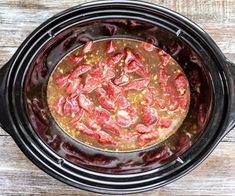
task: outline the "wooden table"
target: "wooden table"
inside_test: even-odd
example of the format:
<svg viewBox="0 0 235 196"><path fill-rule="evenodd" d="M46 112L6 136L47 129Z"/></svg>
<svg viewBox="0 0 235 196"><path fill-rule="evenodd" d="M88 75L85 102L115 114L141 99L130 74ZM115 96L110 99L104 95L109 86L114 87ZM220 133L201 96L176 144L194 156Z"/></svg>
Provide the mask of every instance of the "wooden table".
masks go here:
<svg viewBox="0 0 235 196"><path fill-rule="evenodd" d="M155 196L160 195L235 195L235 130L232 130L223 140L209 158L205 161L191 173L177 181L160 189L137 195ZM19 149L13 140L7 133L0 129L0 195L27 195L31 194L40 195L97 195L70 187L52 178L32 164ZM13 54L24 39L28 36L30 32L46 19L52 16L60 11L85 1L81 0L62 0L58 1L50 0L0 0L0 66L4 65ZM188 17L205 29L217 43L226 56L235 62L235 0L152 0L151 2L157 3L174 10Z"/></svg>

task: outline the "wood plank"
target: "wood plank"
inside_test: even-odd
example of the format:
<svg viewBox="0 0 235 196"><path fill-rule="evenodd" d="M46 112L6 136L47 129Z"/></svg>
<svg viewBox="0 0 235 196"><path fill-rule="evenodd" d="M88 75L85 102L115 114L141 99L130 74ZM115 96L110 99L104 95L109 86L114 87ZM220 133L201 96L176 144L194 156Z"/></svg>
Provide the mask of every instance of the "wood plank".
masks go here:
<svg viewBox="0 0 235 196"><path fill-rule="evenodd" d="M225 53L225 55L229 60L235 64L235 54L227 53Z"/></svg>
<svg viewBox="0 0 235 196"><path fill-rule="evenodd" d="M147 195L151 196L160 195L211 195L216 194L227 195L231 195L235 189L235 169L235 153L230 153L235 151L235 142L222 142L209 157L198 167L195 170L179 180L156 191L151 191L144 194L136 194L136 196ZM52 195L55 193L60 193L56 195L69 195L73 194L90 195L96 195L98 194L93 194L70 187L52 178L40 170L29 161L23 154L9 136L1 136L0 139L0 181L0 186L1 194L7 194L14 195L15 193L20 194L46 194Z"/></svg>
<svg viewBox="0 0 235 196"><path fill-rule="evenodd" d="M212 25L204 24L206 25L201 25L203 28L212 38L224 53L234 53L235 51L235 22L234 25Z"/></svg>
<svg viewBox="0 0 235 196"><path fill-rule="evenodd" d="M1 29L8 29L6 24L13 24L15 30L23 27L26 29L34 28L46 19L59 12L72 6L79 5L78 1L73 0L68 4L67 0L63 0L59 3L51 1L36 1L33 3L29 1L5 1L1 0L0 4L1 10L0 9L1 24L2 22ZM235 5L232 0L215 0L201 0L189 1L185 0L181 1L169 0L170 1L154 0L147 0L150 2L156 3L163 6L167 7L180 13L186 16L191 19L195 22L200 24L209 22L215 24L230 24L235 22L235 14L233 10L235 10ZM81 0L79 2L85 2L87 1ZM9 13L9 8L11 9Z"/></svg>
<svg viewBox="0 0 235 196"><path fill-rule="evenodd" d="M0 68L8 62L13 55L17 49L17 47L0 47Z"/></svg>
<svg viewBox="0 0 235 196"><path fill-rule="evenodd" d="M184 0L179 1L171 0L146 0L146 1L158 4L166 7L176 11L190 18L196 22L202 22L221 23L231 23L235 22L235 15L234 11L235 9L235 5L233 0L196 0L192 1ZM5 10L9 10L10 7L13 14L15 9L16 9L22 12L27 11L32 11L35 15L39 14L41 10L46 10L47 13L57 12L57 11L66 9L70 7L75 6L83 2L88 2L85 0L78 0L80 1L72 0L69 1L65 0L60 0L60 3L53 1L47 1L43 0L39 1L33 1L28 0L24 1L20 0L10 0L6 1L2 0L0 2L1 12L5 14ZM8 11L7 15L11 15ZM34 11L37 10L37 12Z"/></svg>
<svg viewBox="0 0 235 196"><path fill-rule="evenodd" d="M9 134L0 127L0 136L9 136Z"/></svg>

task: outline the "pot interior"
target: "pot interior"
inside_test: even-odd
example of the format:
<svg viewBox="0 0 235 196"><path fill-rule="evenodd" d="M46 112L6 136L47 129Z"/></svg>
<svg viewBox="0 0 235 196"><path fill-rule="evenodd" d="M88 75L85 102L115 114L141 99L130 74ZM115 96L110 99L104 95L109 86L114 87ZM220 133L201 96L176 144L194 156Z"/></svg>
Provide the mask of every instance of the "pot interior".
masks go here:
<svg viewBox="0 0 235 196"><path fill-rule="evenodd" d="M179 157L193 145L200 137L204 131L210 118L213 101L213 88L209 72L204 63L206 58L200 54L190 41L186 39L183 31L166 26L154 24L141 20L118 18L110 18L106 19L94 20L77 25L70 26L59 31L50 31L50 41L45 42L29 67L24 85L24 101L27 114L30 123L35 131L41 139L44 142L63 159L71 162L75 165L95 171L107 173L134 173L156 168L176 160L180 161ZM64 56L87 42L110 38L127 39L131 39L148 42L163 50L167 53L180 65L188 79L190 87L191 102L187 116L178 130L172 135L164 141L159 144L148 147L141 150L130 152L108 152L93 148L82 143L74 139L61 129L52 116L48 107L47 98L47 87L50 76L58 63Z"/></svg>

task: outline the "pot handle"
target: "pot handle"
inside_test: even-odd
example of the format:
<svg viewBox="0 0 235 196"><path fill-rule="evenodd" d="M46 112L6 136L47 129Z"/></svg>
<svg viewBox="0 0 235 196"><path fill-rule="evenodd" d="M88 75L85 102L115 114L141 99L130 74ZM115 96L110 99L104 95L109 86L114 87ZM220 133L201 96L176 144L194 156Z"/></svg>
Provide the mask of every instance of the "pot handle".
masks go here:
<svg viewBox="0 0 235 196"><path fill-rule="evenodd" d="M228 77L229 89L230 95L229 95L231 100L230 102L230 106L229 110L230 116L228 123L227 129L225 134L226 134L230 131L235 127L235 63L234 63L227 59L226 62L226 63L228 70Z"/></svg>
<svg viewBox="0 0 235 196"><path fill-rule="evenodd" d="M4 130L10 134L10 133L12 130L12 129L8 112L7 105L8 105L7 100L6 94L7 86L7 78L9 70L11 63L10 61L4 65L0 70L0 113L1 111L0 118L0 125Z"/></svg>

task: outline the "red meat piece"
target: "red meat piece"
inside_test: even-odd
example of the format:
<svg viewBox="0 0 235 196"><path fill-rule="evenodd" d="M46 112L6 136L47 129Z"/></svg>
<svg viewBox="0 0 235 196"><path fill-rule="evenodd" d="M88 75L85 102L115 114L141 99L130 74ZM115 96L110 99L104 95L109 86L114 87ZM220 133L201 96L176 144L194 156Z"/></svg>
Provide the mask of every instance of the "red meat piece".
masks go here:
<svg viewBox="0 0 235 196"><path fill-rule="evenodd" d="M164 117L163 117L159 119L158 124L159 126L163 128L167 128L170 127L171 123L172 125L172 120L168 118Z"/></svg>
<svg viewBox="0 0 235 196"><path fill-rule="evenodd" d="M84 54L91 52L93 47L93 41L90 41L86 43L83 47L83 53L86 53Z"/></svg>
<svg viewBox="0 0 235 196"><path fill-rule="evenodd" d="M107 82L107 83L103 85L103 87L107 93L107 95L113 98L117 98L122 92L122 88L113 84L112 82Z"/></svg>
<svg viewBox="0 0 235 196"><path fill-rule="evenodd" d="M126 55L125 60L125 64L127 65L132 61L136 61L134 62L138 63L139 66L142 66L142 62L141 62L142 60L140 56L131 49L130 48L126 48L125 51L125 57Z"/></svg>
<svg viewBox="0 0 235 196"><path fill-rule="evenodd" d="M108 65L113 68L120 62L124 55L122 52L119 52L112 55L113 56L108 57L107 62Z"/></svg>
<svg viewBox="0 0 235 196"><path fill-rule="evenodd" d="M124 110L127 111L131 118L132 122L132 124L135 124L138 119L137 111L135 107L131 105L129 106Z"/></svg>
<svg viewBox="0 0 235 196"><path fill-rule="evenodd" d="M79 77L81 75L87 72L91 69L91 65L87 64L83 64L81 65L80 65L73 70L69 77L69 80L74 80L74 79Z"/></svg>
<svg viewBox="0 0 235 196"><path fill-rule="evenodd" d="M149 105L149 106L153 104L153 96L152 92L148 89L145 89L143 95L143 96L144 105Z"/></svg>
<svg viewBox="0 0 235 196"><path fill-rule="evenodd" d="M165 66L170 62L170 55L169 55L165 52L162 50L158 51L160 50L157 50L157 54L160 56L161 62L162 65Z"/></svg>
<svg viewBox="0 0 235 196"><path fill-rule="evenodd" d="M78 121L79 122L81 120L84 114L84 110L80 108L80 110L75 114L75 118L74 116L70 122L72 125L76 125Z"/></svg>
<svg viewBox="0 0 235 196"><path fill-rule="evenodd" d="M132 121L131 117L127 111L123 110L119 110L117 113L116 120L117 124L121 127L127 128L127 127L131 126L132 122Z"/></svg>
<svg viewBox="0 0 235 196"><path fill-rule="evenodd" d="M179 105L178 99L176 97L172 97L170 100L170 103L167 108L168 108L169 111L174 111L178 109Z"/></svg>
<svg viewBox="0 0 235 196"><path fill-rule="evenodd" d="M82 134L84 134L90 136L94 136L94 131L85 126L83 123L77 123L76 126L76 130L80 132Z"/></svg>
<svg viewBox="0 0 235 196"><path fill-rule="evenodd" d="M138 124L135 128L136 132L141 133L139 134L144 134L149 133L155 131L152 127L148 127L142 124Z"/></svg>
<svg viewBox="0 0 235 196"><path fill-rule="evenodd" d="M106 121L101 125L103 129L115 135L119 136L121 131L120 127L115 123L117 122L115 122L111 119L108 121Z"/></svg>
<svg viewBox="0 0 235 196"><path fill-rule="evenodd" d="M75 79L69 82L68 85L66 89L66 94L69 95L73 94L77 91L81 91L80 90L81 85L80 87L81 79L82 78L77 78L79 79Z"/></svg>
<svg viewBox="0 0 235 196"><path fill-rule="evenodd" d="M100 64L96 65L90 72L90 75L95 78L98 79L100 79L104 77L104 66L103 66Z"/></svg>
<svg viewBox="0 0 235 196"><path fill-rule="evenodd" d="M92 75L87 75L87 76L84 83L85 83L83 89L81 90L85 93L90 93L97 88L100 83L101 83L99 79L96 78L91 76Z"/></svg>
<svg viewBox="0 0 235 196"><path fill-rule="evenodd" d="M128 83L129 81L129 76L126 74L122 74L120 77L114 80L114 84L120 86L122 86Z"/></svg>
<svg viewBox="0 0 235 196"><path fill-rule="evenodd" d="M141 79L143 78L139 79L132 80L131 82L130 82L125 86L125 90L141 90L145 88L149 85L150 80L145 78Z"/></svg>
<svg viewBox="0 0 235 196"><path fill-rule="evenodd" d="M146 42L141 42L141 45L143 49L149 52L153 51L155 47L153 47L155 46L151 44Z"/></svg>
<svg viewBox="0 0 235 196"><path fill-rule="evenodd" d="M161 109L164 109L167 105L166 100L164 98L156 97L155 100L158 105Z"/></svg>
<svg viewBox="0 0 235 196"><path fill-rule="evenodd" d="M177 89L183 88L183 89L187 88L188 84L186 77L181 73L179 74L175 77L175 84Z"/></svg>
<svg viewBox="0 0 235 196"><path fill-rule="evenodd" d="M139 68L138 63L134 60L133 60L127 64L126 67L125 72L127 73L131 73L136 72Z"/></svg>
<svg viewBox="0 0 235 196"><path fill-rule="evenodd" d="M165 69L160 69L159 73L159 77L158 78L162 87L166 87L167 85L167 84L169 77L170 77Z"/></svg>
<svg viewBox="0 0 235 196"><path fill-rule="evenodd" d="M94 136L98 141L99 143L104 144L114 144L115 146L116 142L113 140L112 136L105 132L100 130L101 131L96 131Z"/></svg>
<svg viewBox="0 0 235 196"><path fill-rule="evenodd" d="M104 78L102 79L106 79L104 80L108 81L114 78L115 76L115 72L112 68L108 67L107 68L105 72Z"/></svg>
<svg viewBox="0 0 235 196"><path fill-rule="evenodd" d="M144 124L147 126L149 126L157 122L158 118L158 115L156 109L151 107L145 107L143 113L142 119Z"/></svg>
<svg viewBox="0 0 235 196"><path fill-rule="evenodd" d="M76 65L76 64L80 63L83 59L83 57L78 55L69 55L69 60L71 63Z"/></svg>
<svg viewBox="0 0 235 196"><path fill-rule="evenodd" d="M66 100L63 107L64 115L69 115L73 113L77 113L80 109L80 108L76 99L72 98L66 98Z"/></svg>
<svg viewBox="0 0 235 196"><path fill-rule="evenodd" d="M88 118L87 117L86 122L87 127L93 130L100 130L101 127L95 122L97 121L90 119L92 118Z"/></svg>
<svg viewBox="0 0 235 196"><path fill-rule="evenodd" d="M66 98L63 96L62 96L57 100L55 101L54 106L55 107L53 107L56 112L60 115L63 116L64 114L63 110L65 102L66 102Z"/></svg>
<svg viewBox="0 0 235 196"><path fill-rule="evenodd" d="M104 123L109 121L111 119L111 115L110 112L109 112L106 110L102 108L97 107L96 109L95 107L95 110L93 114L91 114L91 118L92 117L96 120L99 125L105 124Z"/></svg>
<svg viewBox="0 0 235 196"><path fill-rule="evenodd" d="M113 110L115 108L115 104L114 104L113 100L111 100L108 96L106 92L103 88L97 88L96 91L96 95L97 99L101 105L105 108L109 110Z"/></svg>
<svg viewBox="0 0 235 196"><path fill-rule="evenodd" d="M88 113L92 113L93 109L94 111L94 106L93 102L88 99L84 94L80 94L78 97L78 102L81 108L82 108L88 112Z"/></svg>
<svg viewBox="0 0 235 196"><path fill-rule="evenodd" d="M152 141L158 138L159 137L159 133L155 130L156 131L140 135L138 138L138 145L143 146Z"/></svg>
<svg viewBox="0 0 235 196"><path fill-rule="evenodd" d="M115 104L117 108L123 110L121 109L126 109L129 105L130 107L130 104L125 96L121 94L122 95L119 95L115 103Z"/></svg>
<svg viewBox="0 0 235 196"><path fill-rule="evenodd" d="M64 75L57 75L54 79L55 84L60 88L66 87L68 83L69 74L65 74L67 75L62 76Z"/></svg>
<svg viewBox="0 0 235 196"><path fill-rule="evenodd" d="M113 42L112 41L111 39L110 41L109 41L105 44L105 48L104 51L109 54L110 53L114 52L115 51L115 47Z"/></svg>

